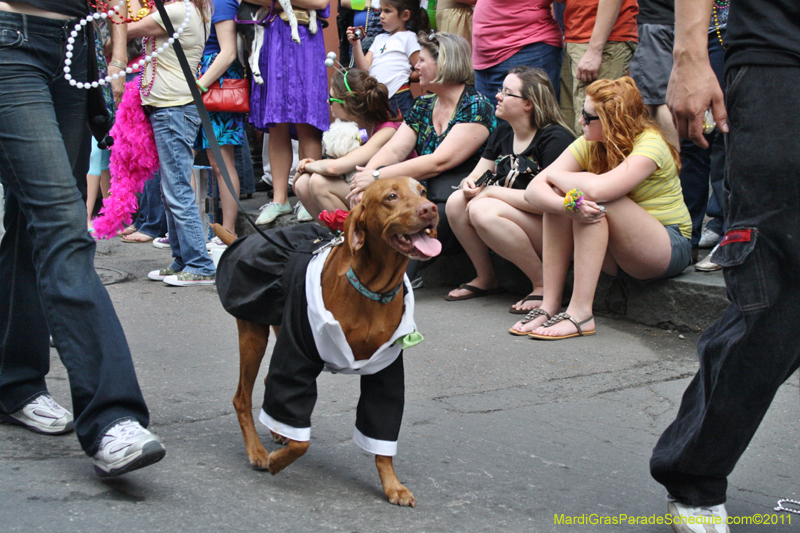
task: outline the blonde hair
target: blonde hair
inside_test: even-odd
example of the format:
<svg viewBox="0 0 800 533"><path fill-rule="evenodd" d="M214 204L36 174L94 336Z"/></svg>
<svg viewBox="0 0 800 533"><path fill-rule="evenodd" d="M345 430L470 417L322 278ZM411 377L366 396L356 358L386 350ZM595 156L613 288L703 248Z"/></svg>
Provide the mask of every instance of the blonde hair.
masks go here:
<svg viewBox="0 0 800 533"><path fill-rule="evenodd" d="M646 108L634 80L626 76L616 80L600 79L587 86L586 95L594 101L595 112L601 123L605 140L591 145L589 172L596 173L605 173L622 163L632 152L635 139L646 130L652 130L659 134L669 149L675 163L678 172L680 172L680 156L676 149L666 138L663 132Z"/></svg>
<svg viewBox="0 0 800 533"><path fill-rule="evenodd" d="M533 112L531 116L531 126L537 129L541 129L553 124L559 124L571 132L571 128L566 125L557 102L552 84L548 76L542 69L523 66L518 66L509 70L508 74L512 74L518 77L522 82L521 96L533 105Z"/></svg>
<svg viewBox="0 0 800 533"><path fill-rule="evenodd" d="M474 71L471 59L471 48L466 39L459 35L445 32L421 31L418 34L418 42L433 58L437 65L437 74L431 83L441 84L446 83L463 84L472 78Z"/></svg>

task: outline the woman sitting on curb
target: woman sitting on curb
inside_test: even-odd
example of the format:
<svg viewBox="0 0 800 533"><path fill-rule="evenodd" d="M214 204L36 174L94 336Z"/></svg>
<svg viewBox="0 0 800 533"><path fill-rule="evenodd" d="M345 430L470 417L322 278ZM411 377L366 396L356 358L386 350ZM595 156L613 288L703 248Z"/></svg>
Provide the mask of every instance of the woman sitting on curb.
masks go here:
<svg viewBox="0 0 800 533"><path fill-rule="evenodd" d="M349 210L349 203L345 200L350 191L350 181L344 178L355 171L357 166L365 165L393 136L402 123L400 118L394 115L389 103L388 88L364 71L354 69L332 77L329 100L332 116L341 120L356 122L367 134L368 139L363 145L340 158L319 160L307 159L300 161L293 185L294 190L302 202L302 207L298 211L298 220L302 222L316 219L322 211Z"/></svg>
<svg viewBox="0 0 800 533"><path fill-rule="evenodd" d="M644 106L641 96L632 78L624 77L617 80L597 80L589 86L580 122L584 135L573 143L553 164L535 178L526 190L525 199L544 213L543 258L544 266L544 299L541 307L534 310L510 329L510 333L544 340L554 340L593 334L596 330L591 308L601 270L619 277L625 275L641 280L662 279L680 274L691 262L691 221L684 203L678 175L680 159ZM574 284L572 298L565 313L559 313L564 283L571 259L574 259Z"/></svg>
<svg viewBox="0 0 800 533"><path fill-rule="evenodd" d="M542 214L524 199L525 189L536 174L557 159L574 140L574 136L563 122L551 83L544 71L521 66L511 69L497 95L496 117L504 120L488 140L480 162L462 184L462 188L451 195L446 204L447 215L452 229L470 258L478 274L475 279L451 291L445 299L451 301L468 299L497 292L500 283L495 273L489 253L491 249L520 268L531 281L533 289L531 294L511 307L510 312L524 315L542 302ZM498 181L492 186L476 186L476 182L486 171L494 173Z"/></svg>

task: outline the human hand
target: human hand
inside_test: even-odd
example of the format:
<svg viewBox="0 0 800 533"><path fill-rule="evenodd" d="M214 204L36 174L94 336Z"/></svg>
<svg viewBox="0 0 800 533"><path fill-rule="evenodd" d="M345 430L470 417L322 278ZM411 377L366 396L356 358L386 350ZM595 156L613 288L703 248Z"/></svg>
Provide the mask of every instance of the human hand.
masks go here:
<svg viewBox="0 0 800 533"><path fill-rule="evenodd" d="M364 170L364 167L356 166L357 173L352 177L350 184L350 193L347 195L346 199L351 201L351 207L352 205L352 198L358 196L358 202L360 202L360 197L363 192L375 179L371 171Z"/></svg>
<svg viewBox="0 0 800 533"><path fill-rule="evenodd" d="M596 80L598 77L599 68L602 60L602 50L595 51L589 48L579 62L577 69L577 78L584 83L588 84Z"/></svg>
<svg viewBox="0 0 800 533"><path fill-rule="evenodd" d="M311 158L305 158L301 160L300 160L297 166L297 168L296 175L300 175L307 172L305 168L307 164L315 161L315 159Z"/></svg>
<svg viewBox="0 0 800 533"><path fill-rule="evenodd" d="M347 40L352 44L356 44L356 43L360 42L361 39L357 36L356 35L356 29L361 29L359 26L359 28L353 27L352 26L347 28L346 33ZM362 29L362 34L363 34L363 30Z"/></svg>
<svg viewBox="0 0 800 533"><path fill-rule="evenodd" d="M580 208L573 211L565 208L566 215L576 221L588 224L593 224L601 222L606 215L606 212L604 207L584 197L580 204Z"/></svg>
<svg viewBox="0 0 800 533"><path fill-rule="evenodd" d="M461 188L463 192L465 199L470 200L479 194L483 188L483 186L475 186L475 180L470 178L465 178L461 184Z"/></svg>
<svg viewBox="0 0 800 533"><path fill-rule="evenodd" d="M725 133L729 131L727 120L727 113L724 103L724 97L718 81L706 58L706 62L690 59L679 59L674 62L666 97L666 102L673 115L673 121L681 138L689 139L702 148L708 148L709 144L703 134L703 118L707 109L711 108L714 119L721 132Z"/></svg>
<svg viewBox="0 0 800 533"><path fill-rule="evenodd" d="M112 79L110 83L115 103L118 107L120 104L125 91L125 70L109 64L108 69L108 74L112 76L115 74L121 74L117 79Z"/></svg>

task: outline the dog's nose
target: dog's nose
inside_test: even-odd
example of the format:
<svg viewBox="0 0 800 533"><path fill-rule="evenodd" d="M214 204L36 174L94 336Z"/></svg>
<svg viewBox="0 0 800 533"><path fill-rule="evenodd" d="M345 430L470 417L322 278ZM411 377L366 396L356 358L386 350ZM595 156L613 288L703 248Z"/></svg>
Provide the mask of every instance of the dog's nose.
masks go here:
<svg viewBox="0 0 800 533"><path fill-rule="evenodd" d="M418 215L422 218L431 218L438 215L438 209L437 205L431 202L427 202L422 204L418 208Z"/></svg>

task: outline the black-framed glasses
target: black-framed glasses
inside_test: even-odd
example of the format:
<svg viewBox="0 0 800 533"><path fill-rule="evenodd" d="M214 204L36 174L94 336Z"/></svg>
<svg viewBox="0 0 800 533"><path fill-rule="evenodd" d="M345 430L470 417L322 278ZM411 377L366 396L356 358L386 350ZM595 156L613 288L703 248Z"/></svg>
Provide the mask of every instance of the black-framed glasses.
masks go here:
<svg viewBox="0 0 800 533"><path fill-rule="evenodd" d="M582 108L582 115L584 119L585 124L588 126L592 121L601 119L599 118L601 117L594 115L590 115L586 112L585 108Z"/></svg>
<svg viewBox="0 0 800 533"><path fill-rule="evenodd" d="M499 92L497 93L501 94L505 97L513 97L517 98L524 99L524 97L520 95L518 95L511 93L509 89L503 87L497 91Z"/></svg>

